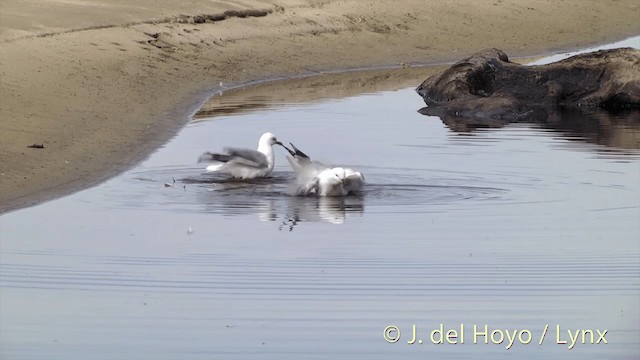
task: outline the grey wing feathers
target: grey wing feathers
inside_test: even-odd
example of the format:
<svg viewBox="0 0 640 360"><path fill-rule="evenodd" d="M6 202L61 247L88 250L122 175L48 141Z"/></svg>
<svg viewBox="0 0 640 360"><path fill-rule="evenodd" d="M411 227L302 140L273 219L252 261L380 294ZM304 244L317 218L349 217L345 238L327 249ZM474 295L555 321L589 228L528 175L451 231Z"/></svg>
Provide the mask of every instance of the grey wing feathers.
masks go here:
<svg viewBox="0 0 640 360"><path fill-rule="evenodd" d="M198 158L198 162L205 162L214 161L226 163L229 162L240 163L246 166L260 168L264 168L268 167L268 161L266 156L260 152L255 150L235 148L225 148L226 154L205 152Z"/></svg>
<svg viewBox="0 0 640 360"><path fill-rule="evenodd" d="M220 161L225 162L227 161L217 160L218 156L220 156L223 154L217 154L209 152L204 152L198 159L198 163L213 161Z"/></svg>
<svg viewBox="0 0 640 360"><path fill-rule="evenodd" d="M248 166L252 166L261 168L264 167L268 167L268 161L266 156L262 153L256 150L235 148L225 148L226 152L234 161L241 162Z"/></svg>

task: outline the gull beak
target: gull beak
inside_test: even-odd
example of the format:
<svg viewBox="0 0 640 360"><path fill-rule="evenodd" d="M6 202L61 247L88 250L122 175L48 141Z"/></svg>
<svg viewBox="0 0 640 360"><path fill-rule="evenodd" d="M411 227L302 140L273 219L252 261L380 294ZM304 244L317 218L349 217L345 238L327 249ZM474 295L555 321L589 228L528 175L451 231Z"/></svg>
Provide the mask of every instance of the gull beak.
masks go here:
<svg viewBox="0 0 640 360"><path fill-rule="evenodd" d="M275 144L277 144L281 146L285 149L286 149L288 153L292 156L295 156L295 152L294 152L282 143L280 141L276 141Z"/></svg>

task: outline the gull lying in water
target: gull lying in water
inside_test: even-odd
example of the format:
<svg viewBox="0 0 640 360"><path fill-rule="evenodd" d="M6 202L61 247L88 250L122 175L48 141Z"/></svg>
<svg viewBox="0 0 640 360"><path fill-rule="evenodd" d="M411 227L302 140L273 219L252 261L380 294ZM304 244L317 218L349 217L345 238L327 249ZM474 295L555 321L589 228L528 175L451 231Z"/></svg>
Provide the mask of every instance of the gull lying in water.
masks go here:
<svg viewBox="0 0 640 360"><path fill-rule="evenodd" d="M275 163L275 159L272 146L276 144L284 146L272 133L267 132L260 137L257 150L237 148L225 148L225 153L213 153L207 152L199 157L198 162L216 161L220 163L207 166L206 170L210 172L218 172L230 175L235 178L249 179L268 176L273 170Z"/></svg>
<svg viewBox="0 0 640 360"><path fill-rule="evenodd" d="M302 152L291 143L293 151L284 145L282 145L289 153L287 159L296 173L296 186L293 192L297 195L307 196L311 195L326 196L345 196L349 194L358 192L362 187L364 183L364 178L363 174L352 169L340 167L330 167L319 162L311 160L309 156Z"/></svg>

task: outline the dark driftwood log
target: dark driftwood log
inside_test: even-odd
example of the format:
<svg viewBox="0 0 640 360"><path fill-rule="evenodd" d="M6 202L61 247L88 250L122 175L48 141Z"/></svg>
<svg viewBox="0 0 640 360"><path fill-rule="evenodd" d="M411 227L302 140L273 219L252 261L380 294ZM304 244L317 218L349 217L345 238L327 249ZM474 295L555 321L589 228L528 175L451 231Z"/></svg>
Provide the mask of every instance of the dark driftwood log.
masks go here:
<svg viewBox="0 0 640 360"><path fill-rule="evenodd" d="M578 55L552 64L536 66L526 66L510 62L503 51L496 49L485 50L455 64L441 75L432 77L424 81L416 90L428 106L419 111L424 114L445 117L464 118L479 122L529 121L546 116L560 107L596 107L615 110L622 108L640 108L640 51L629 48L606 50Z"/></svg>

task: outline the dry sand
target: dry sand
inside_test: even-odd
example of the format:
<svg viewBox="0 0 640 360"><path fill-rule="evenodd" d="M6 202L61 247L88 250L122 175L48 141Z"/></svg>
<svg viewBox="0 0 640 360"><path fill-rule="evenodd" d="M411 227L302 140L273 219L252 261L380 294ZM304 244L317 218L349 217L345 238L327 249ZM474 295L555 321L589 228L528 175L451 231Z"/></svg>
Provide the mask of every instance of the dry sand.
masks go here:
<svg viewBox="0 0 640 360"><path fill-rule="evenodd" d="M499 47L512 56L526 56L610 41L640 33L640 3L636 0L528 0L406 0L402 1L322 0L256 0L195 2L160 0L91 0L0 0L0 212L36 203L95 184L139 161L178 131L211 92L223 86L254 80L282 77L346 68L454 61L484 48ZM44 144L44 149L27 148L31 143Z"/></svg>

